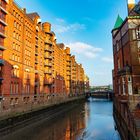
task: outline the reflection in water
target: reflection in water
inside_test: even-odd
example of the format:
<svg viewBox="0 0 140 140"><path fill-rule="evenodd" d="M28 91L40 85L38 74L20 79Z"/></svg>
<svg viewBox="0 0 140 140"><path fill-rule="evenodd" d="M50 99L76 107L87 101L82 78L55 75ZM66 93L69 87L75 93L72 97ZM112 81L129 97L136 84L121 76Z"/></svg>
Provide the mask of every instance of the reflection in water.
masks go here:
<svg viewBox="0 0 140 140"><path fill-rule="evenodd" d="M118 134L117 133L114 129L114 123L112 115L112 104L111 102L102 100L103 101L95 100L91 99L89 102L85 103L81 103L79 106L68 112L64 113L56 118L48 122L49 121L42 121L19 130L9 135L2 139L3 140L119 140Z"/></svg>

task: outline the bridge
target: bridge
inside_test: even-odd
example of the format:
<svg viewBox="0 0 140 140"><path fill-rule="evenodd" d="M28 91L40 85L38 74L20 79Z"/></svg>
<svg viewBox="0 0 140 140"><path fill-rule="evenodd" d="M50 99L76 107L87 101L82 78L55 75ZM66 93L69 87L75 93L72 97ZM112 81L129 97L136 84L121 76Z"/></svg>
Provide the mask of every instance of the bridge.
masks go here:
<svg viewBox="0 0 140 140"><path fill-rule="evenodd" d="M107 90L103 91L91 91L87 93L86 94L86 98L90 98L90 97L102 99L106 99L113 100L113 91L111 90Z"/></svg>

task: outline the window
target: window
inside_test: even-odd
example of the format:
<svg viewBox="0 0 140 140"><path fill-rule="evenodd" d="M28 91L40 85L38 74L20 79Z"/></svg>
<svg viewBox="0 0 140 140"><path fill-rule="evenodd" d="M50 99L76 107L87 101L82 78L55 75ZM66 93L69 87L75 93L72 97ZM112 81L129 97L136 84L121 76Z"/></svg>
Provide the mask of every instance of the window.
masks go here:
<svg viewBox="0 0 140 140"><path fill-rule="evenodd" d="M15 84L16 88L16 94L18 94L19 90L19 84L17 83Z"/></svg>
<svg viewBox="0 0 140 140"><path fill-rule="evenodd" d="M126 92L125 85L126 87L125 82L125 77L122 77L123 87L123 95L127 94L126 93Z"/></svg>
<svg viewBox="0 0 140 140"><path fill-rule="evenodd" d="M15 55L15 61L17 61L17 55Z"/></svg>
<svg viewBox="0 0 140 140"><path fill-rule="evenodd" d="M13 49L15 49L15 43L13 41Z"/></svg>
<svg viewBox="0 0 140 140"><path fill-rule="evenodd" d="M132 87L132 80L131 76L128 76L128 94L131 95L133 94Z"/></svg>
<svg viewBox="0 0 140 140"><path fill-rule="evenodd" d="M139 41L140 38L140 26L138 26L136 30L136 36Z"/></svg>
<svg viewBox="0 0 140 140"><path fill-rule="evenodd" d="M16 35L15 30L13 33L13 36L15 39Z"/></svg>
<svg viewBox="0 0 140 140"><path fill-rule="evenodd" d="M17 29L19 29L19 24L17 22Z"/></svg>
<svg viewBox="0 0 140 140"><path fill-rule="evenodd" d="M12 54L12 60L15 60L15 56L16 55Z"/></svg>
<svg viewBox="0 0 140 140"><path fill-rule="evenodd" d="M20 44L18 47L18 51L20 51Z"/></svg>
<svg viewBox="0 0 140 140"><path fill-rule="evenodd" d="M117 61L118 65L118 69L119 71L121 67L120 66L120 61L119 57Z"/></svg>
<svg viewBox="0 0 140 140"><path fill-rule="evenodd" d="M14 93L13 92L13 82L11 82L10 87L10 94Z"/></svg>
<svg viewBox="0 0 140 140"><path fill-rule="evenodd" d="M12 71L12 76L15 77L19 77L19 69L17 65L14 65Z"/></svg>
<svg viewBox="0 0 140 140"><path fill-rule="evenodd" d="M17 50L18 44L15 45L15 50Z"/></svg>
<svg viewBox="0 0 140 140"><path fill-rule="evenodd" d="M16 38L18 41L19 37L18 32L16 35Z"/></svg>
<svg viewBox="0 0 140 140"><path fill-rule="evenodd" d="M14 26L16 29L17 25L16 21L14 21L14 22Z"/></svg>
<svg viewBox="0 0 140 140"><path fill-rule="evenodd" d="M20 57L18 57L18 62L20 62Z"/></svg>

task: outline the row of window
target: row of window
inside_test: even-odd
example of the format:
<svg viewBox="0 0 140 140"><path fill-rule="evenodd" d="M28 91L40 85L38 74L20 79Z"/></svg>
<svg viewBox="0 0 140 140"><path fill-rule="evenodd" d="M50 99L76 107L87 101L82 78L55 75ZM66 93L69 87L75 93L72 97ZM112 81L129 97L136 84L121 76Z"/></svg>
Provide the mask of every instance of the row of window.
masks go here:
<svg viewBox="0 0 140 140"><path fill-rule="evenodd" d="M30 84L26 84L25 87L25 91L24 89L25 93L29 94L30 92Z"/></svg>
<svg viewBox="0 0 140 140"><path fill-rule="evenodd" d="M23 16L22 18L20 14L18 14L18 11L17 13L14 9L13 12L13 16L15 16L19 21L23 22Z"/></svg>
<svg viewBox="0 0 140 140"><path fill-rule="evenodd" d="M19 68L15 67L17 68L13 67L12 72L11 70L12 77L19 77ZM24 76L25 79L30 79L30 72L26 70L25 69Z"/></svg>
<svg viewBox="0 0 140 140"><path fill-rule="evenodd" d="M13 68L11 72L12 72L12 77L19 77L19 69L17 68Z"/></svg>
<svg viewBox="0 0 140 140"><path fill-rule="evenodd" d="M17 34L14 30L13 34L13 38L14 38L20 41L21 40L21 36L18 32Z"/></svg>
<svg viewBox="0 0 140 140"><path fill-rule="evenodd" d="M19 21L23 22L23 18L17 11L13 10L13 16L15 16ZM25 20L25 24L30 30L32 27L32 26L29 22Z"/></svg>
<svg viewBox="0 0 140 140"><path fill-rule="evenodd" d="M25 25L30 29L32 29L32 25L27 21L25 19Z"/></svg>
<svg viewBox="0 0 140 140"><path fill-rule="evenodd" d="M27 29L25 35L31 39L32 37L32 35Z"/></svg>
<svg viewBox="0 0 140 140"><path fill-rule="evenodd" d="M16 44L18 43L13 42L13 49L16 50L20 52L20 45Z"/></svg>
<svg viewBox="0 0 140 140"><path fill-rule="evenodd" d="M18 94L19 92L19 83L17 82L11 82L10 89L10 94Z"/></svg>
<svg viewBox="0 0 140 140"><path fill-rule="evenodd" d="M31 64L30 60L29 60L25 58L25 64L29 66L31 66Z"/></svg>
<svg viewBox="0 0 140 140"><path fill-rule="evenodd" d="M30 56L31 56L31 51L25 49L25 55Z"/></svg>
<svg viewBox="0 0 140 140"><path fill-rule="evenodd" d="M20 56L16 55L17 54L12 54L12 58L11 59L15 61L20 62Z"/></svg>
<svg viewBox="0 0 140 140"><path fill-rule="evenodd" d="M31 48L32 44L31 46L31 41L30 41L26 39L25 43L26 45L27 46Z"/></svg>
<svg viewBox="0 0 140 140"><path fill-rule="evenodd" d="M14 27L19 30L21 31L21 26L18 22L14 21Z"/></svg>

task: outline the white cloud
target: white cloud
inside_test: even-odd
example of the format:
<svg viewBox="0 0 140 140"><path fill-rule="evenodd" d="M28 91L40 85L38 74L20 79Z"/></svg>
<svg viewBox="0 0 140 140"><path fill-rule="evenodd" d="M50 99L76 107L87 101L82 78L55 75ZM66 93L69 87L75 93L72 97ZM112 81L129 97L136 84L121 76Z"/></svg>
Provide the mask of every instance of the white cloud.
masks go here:
<svg viewBox="0 0 140 140"><path fill-rule="evenodd" d="M113 58L111 57L104 57L103 56L102 61L110 63L113 63Z"/></svg>
<svg viewBox="0 0 140 140"><path fill-rule="evenodd" d="M71 48L71 50L72 54L79 55L80 55L80 57L92 58L96 58L102 50L102 48L98 48L88 44L81 42L77 42L73 43L70 43L66 45Z"/></svg>
<svg viewBox="0 0 140 140"><path fill-rule="evenodd" d="M76 23L78 22L74 23L67 23L64 19L58 18L56 18L56 20L54 24L52 24L52 27L55 33L61 33L70 32L68 31L73 32L80 30L82 30L86 29L86 26L84 24Z"/></svg>
<svg viewBox="0 0 140 140"><path fill-rule="evenodd" d="M64 23L66 21L64 19L60 18L56 18L56 21L60 23Z"/></svg>

